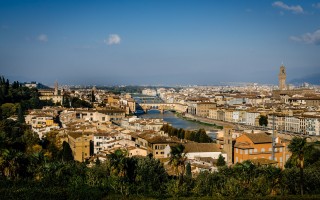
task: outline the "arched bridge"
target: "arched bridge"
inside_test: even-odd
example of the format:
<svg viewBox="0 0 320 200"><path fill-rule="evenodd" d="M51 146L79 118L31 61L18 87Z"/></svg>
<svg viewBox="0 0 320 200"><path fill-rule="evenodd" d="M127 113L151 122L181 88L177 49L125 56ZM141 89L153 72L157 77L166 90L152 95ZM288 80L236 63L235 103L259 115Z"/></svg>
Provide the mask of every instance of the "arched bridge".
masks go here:
<svg viewBox="0 0 320 200"><path fill-rule="evenodd" d="M159 110L162 114L164 111L165 110L175 110L175 104L173 103L141 103L139 104L141 108L142 108L144 112L147 112L149 110Z"/></svg>

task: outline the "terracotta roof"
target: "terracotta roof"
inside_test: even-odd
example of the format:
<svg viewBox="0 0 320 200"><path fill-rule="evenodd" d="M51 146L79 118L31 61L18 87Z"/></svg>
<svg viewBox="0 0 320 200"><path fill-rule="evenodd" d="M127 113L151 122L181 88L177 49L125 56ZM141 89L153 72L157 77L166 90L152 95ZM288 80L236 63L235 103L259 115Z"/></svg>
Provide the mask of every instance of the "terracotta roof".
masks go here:
<svg viewBox="0 0 320 200"><path fill-rule="evenodd" d="M218 144L212 143L186 143L188 144L184 144L185 148L185 150L183 150L187 153L196 152L221 152L221 149L220 149Z"/></svg>
<svg viewBox="0 0 320 200"><path fill-rule="evenodd" d="M258 133L254 134L255 133L251 134L243 134L245 135L255 144L268 143L272 143L272 138L265 133Z"/></svg>
<svg viewBox="0 0 320 200"><path fill-rule="evenodd" d="M233 146L240 149L253 149L255 148L251 146L250 143L244 142L238 142Z"/></svg>

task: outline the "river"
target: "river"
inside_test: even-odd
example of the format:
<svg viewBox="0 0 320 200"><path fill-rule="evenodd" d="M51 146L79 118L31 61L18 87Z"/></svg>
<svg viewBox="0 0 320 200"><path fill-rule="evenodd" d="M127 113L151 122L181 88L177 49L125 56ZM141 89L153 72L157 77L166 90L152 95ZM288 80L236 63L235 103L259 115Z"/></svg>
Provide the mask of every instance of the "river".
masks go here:
<svg viewBox="0 0 320 200"><path fill-rule="evenodd" d="M160 113L160 111L156 110L149 110L148 113L140 115L138 116L141 118L158 118L162 119L167 122L171 124L173 127L178 128L182 128L186 130L196 130L201 128L205 129L207 133L212 139L216 139L216 134L217 130L215 130L213 126L205 125L183 119L176 116L176 114L170 111L165 111L164 113Z"/></svg>

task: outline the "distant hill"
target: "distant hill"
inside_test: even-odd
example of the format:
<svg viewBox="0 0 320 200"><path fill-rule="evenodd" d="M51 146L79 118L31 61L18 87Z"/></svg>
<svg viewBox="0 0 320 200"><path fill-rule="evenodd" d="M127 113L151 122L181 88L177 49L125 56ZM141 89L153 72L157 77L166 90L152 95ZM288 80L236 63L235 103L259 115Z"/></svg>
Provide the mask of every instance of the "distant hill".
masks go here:
<svg viewBox="0 0 320 200"><path fill-rule="evenodd" d="M37 83L37 89L49 89L51 88L47 86L40 83Z"/></svg>
<svg viewBox="0 0 320 200"><path fill-rule="evenodd" d="M292 84L298 85L301 84L305 82L315 85L320 85L320 73L316 73L318 74L315 74L307 76L301 78L297 78L290 81L291 85Z"/></svg>

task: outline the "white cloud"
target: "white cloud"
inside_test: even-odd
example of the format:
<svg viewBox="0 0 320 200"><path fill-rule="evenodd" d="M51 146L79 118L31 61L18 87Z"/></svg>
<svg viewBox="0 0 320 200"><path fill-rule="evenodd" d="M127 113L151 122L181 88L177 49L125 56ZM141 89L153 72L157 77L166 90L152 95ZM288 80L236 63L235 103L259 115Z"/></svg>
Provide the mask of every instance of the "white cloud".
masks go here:
<svg viewBox="0 0 320 200"><path fill-rule="evenodd" d="M320 45L320 29L312 33L306 33L301 36L291 36L290 39L294 41L301 42L308 44L311 44Z"/></svg>
<svg viewBox="0 0 320 200"><path fill-rule="evenodd" d="M111 45L120 44L121 40L120 36L117 34L110 34L108 38L109 39L105 39L104 42L109 45Z"/></svg>
<svg viewBox="0 0 320 200"><path fill-rule="evenodd" d="M36 38L41 42L47 42L48 40L48 38L46 34L41 34Z"/></svg>
<svg viewBox="0 0 320 200"><path fill-rule="evenodd" d="M291 11L296 14L302 13L304 12L303 8L299 5L294 6L290 6L286 4L281 1L277 1L272 4L273 7L277 7L288 11Z"/></svg>
<svg viewBox="0 0 320 200"><path fill-rule="evenodd" d="M312 7L320 9L320 3L316 3L311 5L314 6Z"/></svg>

